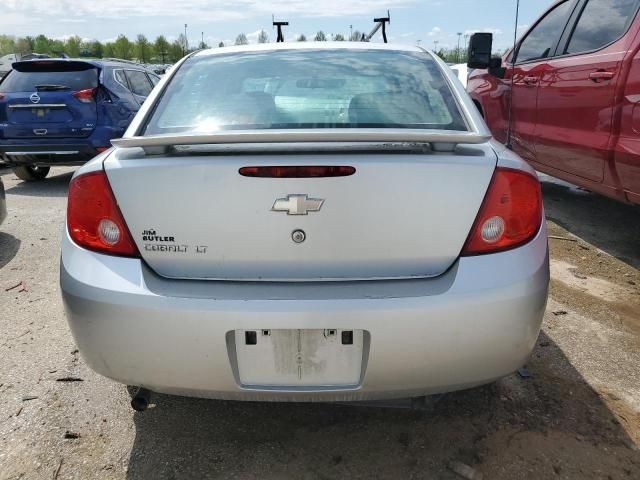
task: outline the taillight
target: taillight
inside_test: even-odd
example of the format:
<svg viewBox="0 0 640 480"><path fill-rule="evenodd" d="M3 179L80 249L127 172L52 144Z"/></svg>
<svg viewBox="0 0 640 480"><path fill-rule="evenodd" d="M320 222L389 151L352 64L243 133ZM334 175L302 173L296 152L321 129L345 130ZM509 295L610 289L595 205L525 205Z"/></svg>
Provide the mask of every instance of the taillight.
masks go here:
<svg viewBox="0 0 640 480"><path fill-rule="evenodd" d="M89 88L91 89L86 89L78 91L72 93L72 95L80 101L84 103L90 103L94 101L94 97L96 90L96 88Z"/></svg>
<svg viewBox="0 0 640 480"><path fill-rule="evenodd" d="M73 179L69 186L67 214L67 228L72 239L76 244L89 250L114 255L123 256L138 257L139 253L116 202L106 175L103 170L78 176Z"/></svg>
<svg viewBox="0 0 640 480"><path fill-rule="evenodd" d="M251 167L243 167L239 169L240 175L248 177L273 178L314 178L350 176L355 174L356 168L349 166L253 166Z"/></svg>
<svg viewBox="0 0 640 480"><path fill-rule="evenodd" d="M463 256L477 255L507 250L521 245L531 240L539 230L542 219L542 199L540 185L537 178L528 173L517 170L498 167L495 172L473 227L462 252Z"/></svg>
<svg viewBox="0 0 640 480"><path fill-rule="evenodd" d="M107 147L96 147L95 150L99 153L101 153L109 149L111 147L105 146Z"/></svg>
<svg viewBox="0 0 640 480"><path fill-rule="evenodd" d="M4 99L5 97L6 96L2 93L0 93L0 101Z"/></svg>

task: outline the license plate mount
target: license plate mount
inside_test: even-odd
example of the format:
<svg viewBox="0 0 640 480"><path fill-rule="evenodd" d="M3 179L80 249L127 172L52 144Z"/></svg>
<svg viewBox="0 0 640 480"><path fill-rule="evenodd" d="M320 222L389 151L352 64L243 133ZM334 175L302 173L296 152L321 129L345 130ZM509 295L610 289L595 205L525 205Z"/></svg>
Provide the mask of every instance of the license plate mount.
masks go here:
<svg viewBox="0 0 640 480"><path fill-rule="evenodd" d="M357 386L360 382L363 358L364 334L363 330L335 329L256 329L256 330L235 330L235 345L240 383L245 386L268 387L311 387L344 388Z"/></svg>

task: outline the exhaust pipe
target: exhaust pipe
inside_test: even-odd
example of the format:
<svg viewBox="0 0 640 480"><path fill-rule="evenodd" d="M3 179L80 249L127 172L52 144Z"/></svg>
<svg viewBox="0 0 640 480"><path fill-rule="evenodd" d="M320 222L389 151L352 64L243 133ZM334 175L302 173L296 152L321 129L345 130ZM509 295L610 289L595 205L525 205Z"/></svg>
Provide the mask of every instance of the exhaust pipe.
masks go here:
<svg viewBox="0 0 640 480"><path fill-rule="evenodd" d="M149 405L151 395L151 391L145 388L140 387L132 398L131 402L131 406L134 410L139 412L143 412L147 410Z"/></svg>

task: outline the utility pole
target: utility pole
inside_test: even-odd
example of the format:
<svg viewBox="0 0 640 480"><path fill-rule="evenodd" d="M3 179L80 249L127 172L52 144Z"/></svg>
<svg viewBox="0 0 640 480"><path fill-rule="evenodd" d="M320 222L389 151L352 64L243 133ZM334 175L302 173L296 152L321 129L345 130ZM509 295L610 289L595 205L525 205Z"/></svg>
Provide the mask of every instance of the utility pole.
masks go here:
<svg viewBox="0 0 640 480"><path fill-rule="evenodd" d="M468 62L468 56L467 58L468 52L468 44L469 34L465 34L464 36L465 40L465 56L467 59Z"/></svg>
<svg viewBox="0 0 640 480"><path fill-rule="evenodd" d="M349 26L350 30L349 41L352 41L353 33L353 25L351 25Z"/></svg>
<svg viewBox="0 0 640 480"><path fill-rule="evenodd" d="M457 58L457 63L460 63L460 44L462 33L463 32L459 32L457 33L458 37L458 40L456 56Z"/></svg>
<svg viewBox="0 0 640 480"><path fill-rule="evenodd" d="M187 23L185 23L184 26L184 36L185 36L183 48L183 57L188 52L188 48L187 31Z"/></svg>
<svg viewBox="0 0 640 480"><path fill-rule="evenodd" d="M439 42L438 40L434 40L434 53L437 53L437 47Z"/></svg>
<svg viewBox="0 0 640 480"><path fill-rule="evenodd" d="M204 49L205 48L204 39L204 32L202 32L201 35L201 46L200 44L201 49Z"/></svg>

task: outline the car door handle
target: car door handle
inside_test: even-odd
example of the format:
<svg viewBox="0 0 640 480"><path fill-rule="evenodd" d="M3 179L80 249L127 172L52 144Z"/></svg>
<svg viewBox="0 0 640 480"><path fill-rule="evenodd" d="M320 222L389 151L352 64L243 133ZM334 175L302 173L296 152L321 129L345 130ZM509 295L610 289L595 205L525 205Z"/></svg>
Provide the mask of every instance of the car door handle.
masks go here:
<svg viewBox="0 0 640 480"><path fill-rule="evenodd" d="M590 73L589 78L593 81L597 82L598 81L608 80L612 79L615 75L615 72L605 71L598 71Z"/></svg>
<svg viewBox="0 0 640 480"><path fill-rule="evenodd" d="M525 78L524 76L523 82L527 85L534 85L538 83L538 77L536 76L526 76Z"/></svg>

